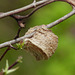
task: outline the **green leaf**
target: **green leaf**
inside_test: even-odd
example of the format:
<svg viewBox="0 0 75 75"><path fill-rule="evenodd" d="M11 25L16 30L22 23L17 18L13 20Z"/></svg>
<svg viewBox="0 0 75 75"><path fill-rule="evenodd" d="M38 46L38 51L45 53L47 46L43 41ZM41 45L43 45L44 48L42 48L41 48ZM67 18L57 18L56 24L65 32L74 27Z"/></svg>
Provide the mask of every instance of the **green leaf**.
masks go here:
<svg viewBox="0 0 75 75"><path fill-rule="evenodd" d="M9 67L8 60L6 60L6 66L4 70L3 68L3 71L4 75L6 75L15 71L20 67L17 67L13 69L8 70Z"/></svg>
<svg viewBox="0 0 75 75"><path fill-rule="evenodd" d="M18 48L19 49L23 49L23 47L25 42L24 41L22 42L20 44L20 42L16 44Z"/></svg>
<svg viewBox="0 0 75 75"><path fill-rule="evenodd" d="M8 60L6 60L6 66L4 70L3 68L4 75L7 75L8 67L9 67Z"/></svg>
<svg viewBox="0 0 75 75"><path fill-rule="evenodd" d="M19 67L16 67L16 68L8 70L7 73L8 74L9 74L17 70Z"/></svg>

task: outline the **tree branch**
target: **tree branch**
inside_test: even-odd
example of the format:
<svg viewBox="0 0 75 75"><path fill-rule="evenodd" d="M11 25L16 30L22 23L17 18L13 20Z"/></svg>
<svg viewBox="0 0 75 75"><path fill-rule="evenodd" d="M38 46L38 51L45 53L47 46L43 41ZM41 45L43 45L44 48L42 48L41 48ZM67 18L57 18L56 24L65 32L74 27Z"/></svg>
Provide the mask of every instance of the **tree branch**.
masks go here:
<svg viewBox="0 0 75 75"><path fill-rule="evenodd" d="M34 7L34 6L33 2L32 4L26 6L15 10L4 13L0 14L0 18L1 18L11 15L24 11L33 7ZM13 40L0 44L0 48L6 47L10 45L10 44L14 44L22 40L27 37L31 37L34 33L31 34L27 35L26 35L19 38L15 40ZM73 11L63 17L59 19L54 22L51 23L47 25L47 28L50 28L63 21L71 16L75 14L75 9L73 9ZM34 3L37 4L35 5L39 7L36 8L27 16L31 16L35 11L44 6L52 2L56 1L58 0L44 0ZM44 4L42 5L39 4ZM64 0L60 0L62 1ZM46 3L45 4L45 2L46 2ZM38 5L41 5L39 6Z"/></svg>
<svg viewBox="0 0 75 75"><path fill-rule="evenodd" d="M24 57L20 56L19 56L17 60L10 66L9 66L8 70L9 70L19 63L22 62L22 58Z"/></svg>
<svg viewBox="0 0 75 75"><path fill-rule="evenodd" d="M12 14L14 15L9 15L12 17L19 23L17 24L21 27L18 29L18 32L15 38L15 39L18 38L19 38L19 34L21 30L21 29L25 27L25 24L23 24L23 19L27 19L28 18L33 14L39 9L42 7L55 1L56 0L51 0L53 1L48 1L44 3L41 5L40 5L37 7L32 11L28 14L24 16L16 15ZM4 14L6 13L2 13L1 11L0 15ZM8 15L7 14L7 16L8 16Z"/></svg>
<svg viewBox="0 0 75 75"><path fill-rule="evenodd" d="M25 11L31 8L35 8L34 4L32 3L28 5L18 9L10 11L0 14L0 18L3 18L7 16L19 13L23 11ZM35 3L36 6L40 5L49 1L53 2L54 1L56 0L41 0L43 1L39 1Z"/></svg>
<svg viewBox="0 0 75 75"><path fill-rule="evenodd" d="M35 9L25 16L15 15L13 16L19 20L21 20L27 18L28 18L33 14L39 9L46 5L51 3L56 1L54 0L52 1L47 1L47 2L42 4L42 5L37 6Z"/></svg>
<svg viewBox="0 0 75 75"><path fill-rule="evenodd" d="M10 11L0 14L0 18L3 18L7 16L19 13L27 10L31 8L35 8L34 3L32 3L28 5L21 8ZM35 2L36 7L37 6L40 5L49 1L51 2L58 1L63 1L67 2L75 6L75 3L74 0L73 1L71 0L43 0L41 1ZM73 4L73 3L74 3L74 4Z"/></svg>
<svg viewBox="0 0 75 75"><path fill-rule="evenodd" d="M2 60L5 55L10 49L10 48L9 46L0 58L0 62Z"/></svg>
<svg viewBox="0 0 75 75"><path fill-rule="evenodd" d="M62 22L68 18L75 14L75 9L73 9L70 13L57 20L47 25L47 28L51 28L56 25Z"/></svg>
<svg viewBox="0 0 75 75"><path fill-rule="evenodd" d="M35 32L32 33L27 35L25 35L23 36L14 40L13 40L0 44L0 49L6 47L10 46L11 43L11 45L17 43L26 38L32 37L33 36Z"/></svg>
<svg viewBox="0 0 75 75"><path fill-rule="evenodd" d="M47 26L47 28L52 28L54 26L62 22L68 18L75 14L75 0L42 0L37 2L35 2L35 4L34 3L29 4L30 5L24 6L24 7L3 13L0 13L0 18L4 18L4 17L9 16L13 17L14 19L16 19L17 22L17 21L20 27L20 29L19 29L16 37L17 39L11 40L12 41L4 42L4 43L0 44L0 49L5 47L8 47L5 52L3 53L3 55L1 56L1 58L0 58L0 62L5 55L10 50L10 48L17 49L12 46L12 44L14 44L20 42L22 40L26 38L32 37L34 35L36 31L34 31L33 33L27 35L25 35L19 38L17 38L17 37L19 37L19 33L20 33L22 27L23 28L24 26L23 22L21 21L26 18L26 19L31 16L31 15L34 14L34 12L41 8L42 7L53 2L55 2L55 1L64 1L70 4L73 6L73 10L71 12L61 18L45 26ZM35 8L33 11L25 16L15 15L16 14L27 10L31 8ZM8 70L10 69L13 67L17 64L19 63L20 60L20 58L18 60L16 60L16 62L13 63L8 69ZM0 75L3 75L3 72L1 70ZM35 7L36 7L36 8ZM11 46L10 45L11 45Z"/></svg>
<svg viewBox="0 0 75 75"><path fill-rule="evenodd" d="M32 37L33 36L35 32L32 33L28 35L25 35L15 40L13 40L0 44L0 49L4 47L6 47L10 45L10 44L14 44L18 42L19 42L25 38ZM70 12L70 13L59 19L54 22L51 23L47 25L47 28L50 28L54 26L68 18L75 14L75 8L74 10Z"/></svg>

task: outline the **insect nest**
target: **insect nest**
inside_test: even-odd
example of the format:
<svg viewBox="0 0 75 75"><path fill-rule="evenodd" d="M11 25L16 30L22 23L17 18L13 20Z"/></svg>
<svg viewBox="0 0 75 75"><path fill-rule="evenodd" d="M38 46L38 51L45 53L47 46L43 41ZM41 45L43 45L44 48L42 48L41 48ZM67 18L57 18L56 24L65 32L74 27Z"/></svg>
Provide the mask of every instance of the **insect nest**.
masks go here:
<svg viewBox="0 0 75 75"><path fill-rule="evenodd" d="M47 59L54 54L56 49L58 45L58 38L50 29L46 29L48 28L44 25L40 26L36 26L32 28L31 28L27 31L25 35L29 34L33 32L35 32L35 33L32 37L28 38L26 38L24 39L25 43L25 47L26 51L30 52L31 54L35 56L37 60Z"/></svg>

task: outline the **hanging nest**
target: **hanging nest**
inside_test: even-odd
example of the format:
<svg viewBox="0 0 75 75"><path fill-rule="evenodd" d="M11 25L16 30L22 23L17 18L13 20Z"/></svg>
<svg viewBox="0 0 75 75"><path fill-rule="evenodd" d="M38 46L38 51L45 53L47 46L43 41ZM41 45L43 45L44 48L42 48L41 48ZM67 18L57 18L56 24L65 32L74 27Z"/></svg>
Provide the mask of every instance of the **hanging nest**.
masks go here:
<svg viewBox="0 0 75 75"><path fill-rule="evenodd" d="M36 26L32 28L31 28L27 31L25 35L29 34L33 32L35 32L35 33L32 37L28 38L26 38L24 39L25 43L25 49L29 52L36 57L37 60L47 59L54 54L56 49L58 45L58 38L50 29L46 29L48 28L44 25L40 26Z"/></svg>

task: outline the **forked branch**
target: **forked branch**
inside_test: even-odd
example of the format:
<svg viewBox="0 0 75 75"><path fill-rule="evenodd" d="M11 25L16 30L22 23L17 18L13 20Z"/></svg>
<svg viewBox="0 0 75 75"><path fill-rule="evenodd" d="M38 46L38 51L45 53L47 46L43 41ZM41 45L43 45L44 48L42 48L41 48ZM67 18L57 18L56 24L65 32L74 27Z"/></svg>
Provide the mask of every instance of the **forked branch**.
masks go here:
<svg viewBox="0 0 75 75"><path fill-rule="evenodd" d="M5 55L10 49L10 48L17 49L12 46L12 45L17 43L26 38L32 37L36 32L36 31L27 35L21 36L23 37L18 38L19 37L19 34L22 28L24 28L25 24L23 24L23 19L27 19L28 18L33 14L35 13L33 12L35 12L42 7L56 1L64 1L70 4L71 6L72 4L73 10L71 12L59 19L51 23L46 25L47 28L51 28L56 25L60 23L70 17L75 14L75 0L43 0L39 1L34 3L36 4L32 3L30 4L21 8L10 11L3 13L5 12L1 13L0 14L0 19L5 17L10 16L14 18L17 22L19 24L20 28L18 31L17 36L14 38L16 38L18 39L16 39L2 43L1 45L0 43L0 49L6 47L7 47L6 51L4 52L0 59L0 62ZM34 8L33 11L32 11L28 14L24 16L18 15L15 14L25 11L29 9L32 9L30 8ZM18 60L11 65L8 69L8 70L15 66L15 65L19 63L19 61L21 58L18 59ZM3 75L3 72L0 72L0 75Z"/></svg>
<svg viewBox="0 0 75 75"><path fill-rule="evenodd" d="M10 44L14 44L18 42L19 42L25 38L30 37L32 37L35 33L34 31L32 34L21 36L23 37L18 38L15 40L13 40L0 44L0 49L4 47L6 47L10 45ZM52 27L65 20L75 14L75 9L70 12L70 13L59 19L54 22L51 23L47 25L47 28L51 28Z"/></svg>

